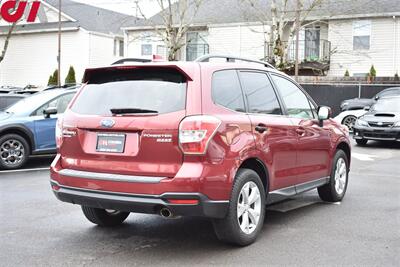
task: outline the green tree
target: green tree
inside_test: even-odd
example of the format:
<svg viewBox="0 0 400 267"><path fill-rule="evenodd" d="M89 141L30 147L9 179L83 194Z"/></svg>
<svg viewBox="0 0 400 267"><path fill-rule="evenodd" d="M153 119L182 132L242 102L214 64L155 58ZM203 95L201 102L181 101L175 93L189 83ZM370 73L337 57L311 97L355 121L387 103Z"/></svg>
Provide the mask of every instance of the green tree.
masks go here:
<svg viewBox="0 0 400 267"><path fill-rule="evenodd" d="M58 70L55 70L53 74L49 77L48 84L48 86L57 86L58 84Z"/></svg>
<svg viewBox="0 0 400 267"><path fill-rule="evenodd" d="M369 73L370 77L371 77L375 78L377 73L376 72L376 68L375 70L374 65L372 65Z"/></svg>
<svg viewBox="0 0 400 267"><path fill-rule="evenodd" d="M65 80L65 84L71 85L76 84L75 70L74 70L73 66L70 66L68 74Z"/></svg>
<svg viewBox="0 0 400 267"><path fill-rule="evenodd" d="M397 81L399 81L400 79L399 80L399 75L397 72L394 76L394 80Z"/></svg>
<svg viewBox="0 0 400 267"><path fill-rule="evenodd" d="M350 77L350 74L348 70L347 69L344 75L346 77Z"/></svg>

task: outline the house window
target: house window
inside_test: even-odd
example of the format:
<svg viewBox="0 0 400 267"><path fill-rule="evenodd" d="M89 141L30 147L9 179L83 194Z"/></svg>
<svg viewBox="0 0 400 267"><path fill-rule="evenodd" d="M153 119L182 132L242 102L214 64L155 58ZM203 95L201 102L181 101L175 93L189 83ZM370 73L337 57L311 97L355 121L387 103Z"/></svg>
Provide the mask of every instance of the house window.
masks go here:
<svg viewBox="0 0 400 267"><path fill-rule="evenodd" d="M189 61L193 61L199 57L209 53L209 46L207 42L206 41L206 32L188 32L186 36L187 45L186 46L186 60Z"/></svg>
<svg viewBox="0 0 400 267"><path fill-rule="evenodd" d="M370 50L371 21L367 20L362 20L360 21L354 21L353 24L353 50Z"/></svg>
<svg viewBox="0 0 400 267"><path fill-rule="evenodd" d="M157 55L165 57L166 55L166 47L163 45L157 45L157 52L156 50L157 54L156 52Z"/></svg>
<svg viewBox="0 0 400 267"><path fill-rule="evenodd" d="M125 41L121 40L119 42L119 55L120 57L124 57L124 42Z"/></svg>
<svg viewBox="0 0 400 267"><path fill-rule="evenodd" d="M152 45L150 44L142 44L141 48L141 52L142 56L148 56L153 54L152 47Z"/></svg>
<svg viewBox="0 0 400 267"><path fill-rule="evenodd" d="M118 40L116 39L114 39L113 54L115 56L117 56L117 49L118 45L117 47Z"/></svg>

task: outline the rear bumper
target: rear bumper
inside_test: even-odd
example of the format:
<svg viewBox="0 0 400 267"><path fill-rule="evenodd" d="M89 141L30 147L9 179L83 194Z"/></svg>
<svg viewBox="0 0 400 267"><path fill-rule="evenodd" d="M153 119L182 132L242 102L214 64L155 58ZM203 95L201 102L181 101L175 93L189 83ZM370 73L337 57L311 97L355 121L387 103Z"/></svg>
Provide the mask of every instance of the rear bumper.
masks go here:
<svg viewBox="0 0 400 267"><path fill-rule="evenodd" d="M176 216L193 216L215 218L225 218L229 205L229 201L216 201L210 200L204 195L200 193L165 193L161 195L140 195L81 189L63 186L55 181L51 180L51 186L56 197L61 201L95 208L116 210L121 211L142 213L151 214L158 214L162 208L167 208ZM170 200L198 200L197 204L190 205L186 204L171 204Z"/></svg>
<svg viewBox="0 0 400 267"><path fill-rule="evenodd" d="M400 128L385 128L363 127L354 127L354 131L353 135L354 139L378 140L389 141L400 141Z"/></svg>

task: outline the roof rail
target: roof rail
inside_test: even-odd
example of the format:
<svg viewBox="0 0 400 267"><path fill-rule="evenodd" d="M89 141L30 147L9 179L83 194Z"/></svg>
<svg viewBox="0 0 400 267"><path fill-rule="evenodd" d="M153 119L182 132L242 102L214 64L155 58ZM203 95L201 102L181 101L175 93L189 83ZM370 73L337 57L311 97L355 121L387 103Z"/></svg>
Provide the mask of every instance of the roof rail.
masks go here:
<svg viewBox="0 0 400 267"><path fill-rule="evenodd" d="M222 58L226 59L227 62L235 62L236 60L254 63L261 64L268 68L276 69L273 65L267 62L254 60L240 57L228 55L213 54L209 54L200 57L195 60L195 62L209 62L210 59L215 58Z"/></svg>
<svg viewBox="0 0 400 267"><path fill-rule="evenodd" d="M126 62L133 62L148 63L153 61L150 59L133 58L124 58L122 59L121 59L111 64L111 65L115 65L122 64Z"/></svg>

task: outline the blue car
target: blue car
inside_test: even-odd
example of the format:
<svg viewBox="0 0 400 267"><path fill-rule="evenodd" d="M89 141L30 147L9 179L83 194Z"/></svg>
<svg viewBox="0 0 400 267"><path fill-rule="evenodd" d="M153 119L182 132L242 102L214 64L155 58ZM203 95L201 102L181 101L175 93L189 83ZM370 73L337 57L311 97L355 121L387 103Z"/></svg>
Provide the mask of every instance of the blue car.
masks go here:
<svg viewBox="0 0 400 267"><path fill-rule="evenodd" d="M64 112L77 91L77 87L66 89L55 89L42 92L21 100L0 113L0 169L17 169L22 167L28 160L31 155L52 154L56 152L55 130L57 117Z"/></svg>

